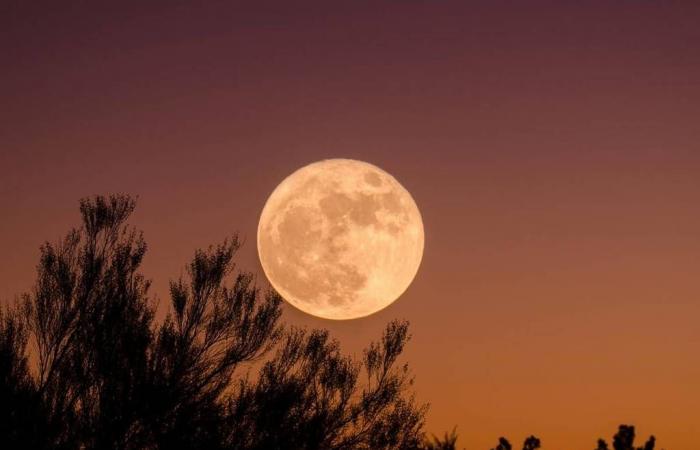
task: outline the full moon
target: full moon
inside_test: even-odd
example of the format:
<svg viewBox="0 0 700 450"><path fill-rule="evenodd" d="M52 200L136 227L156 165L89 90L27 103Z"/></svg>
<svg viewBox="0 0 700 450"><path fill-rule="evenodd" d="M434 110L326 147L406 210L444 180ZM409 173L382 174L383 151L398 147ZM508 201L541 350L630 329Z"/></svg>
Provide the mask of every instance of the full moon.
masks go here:
<svg viewBox="0 0 700 450"><path fill-rule="evenodd" d="M346 159L331 159L313 163L294 172L280 183L267 200L260 218L257 236L258 253L264 272L272 285L286 301L304 312L323 318L340 320L358 318L372 314L390 305L407 289L416 274L422 258L424 243L424 230L420 212L409 192L390 174L369 163Z"/></svg>

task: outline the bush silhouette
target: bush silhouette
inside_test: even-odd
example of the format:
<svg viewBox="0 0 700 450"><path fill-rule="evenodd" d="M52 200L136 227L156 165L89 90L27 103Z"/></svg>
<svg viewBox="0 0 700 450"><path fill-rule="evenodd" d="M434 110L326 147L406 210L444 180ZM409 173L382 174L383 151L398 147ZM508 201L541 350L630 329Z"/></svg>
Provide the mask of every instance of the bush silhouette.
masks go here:
<svg viewBox="0 0 700 450"><path fill-rule="evenodd" d="M628 425L620 425L618 432L613 439L613 450L654 450L656 438L652 435L642 447L634 447L635 430L634 426ZM458 436L454 430L451 434L446 433L442 439L434 436L430 439L425 440L422 448L425 450L456 450ZM534 436L530 436L524 441L522 450L536 450L541 448L541 440ZM513 448L510 442L506 438L501 437L497 446L490 450L512 450ZM609 450L607 443L603 439L599 439L596 450Z"/></svg>
<svg viewBox="0 0 700 450"><path fill-rule="evenodd" d="M149 294L149 281L139 272L147 247L142 235L126 223L136 205L129 196L115 195L81 200L82 226L70 231L59 243L42 245L35 286L14 305L0 309L0 438L4 449L122 449L353 450L452 450L457 448L457 431L426 439L422 430L426 406L416 403L410 390L412 379L408 366L397 361L410 337L407 322L390 321L379 341L369 345L359 360L342 354L338 343L325 330L292 328L281 324L281 299L275 292L259 290L251 274L235 270L233 259L241 243L235 236L219 245L195 252L184 276L170 283L170 309L163 321L155 321L155 305ZM655 440L652 435L643 447L634 447L635 427L622 424L613 440L613 450L654 450ZM532 435L523 443L523 450L539 450L541 441ZM508 440L501 437L495 450L513 450ZM600 439L597 450L609 450L607 443Z"/></svg>
<svg viewBox="0 0 700 450"><path fill-rule="evenodd" d="M446 432L442 438L433 435L432 438L427 438L424 440L423 449L426 450L457 450L456 444L458 436L454 428L453 431L449 433Z"/></svg>
<svg viewBox="0 0 700 450"><path fill-rule="evenodd" d="M360 361L343 355L326 331L289 328L280 323L280 298L275 292L257 289L252 274L234 271L233 258L240 244L236 237L214 247L196 252L184 277L170 284L171 309L164 321L154 321L155 307L149 295L149 283L139 271L147 248L142 235L126 223L136 204L129 196L114 195L81 201L82 227L70 231L58 244L43 244L34 289L0 315L0 417L4 448L197 449L380 449L417 448L421 440L425 407L415 403L408 389L412 381L408 368L397 361L409 336L406 322L390 322L379 342L369 345Z"/></svg>
<svg viewBox="0 0 700 450"><path fill-rule="evenodd" d="M613 450L654 450L656 440L654 436L651 436L643 446L639 447L634 447L635 433L635 427L630 425L620 425L617 433L613 438ZM608 450L609 448L607 442L599 438L597 450Z"/></svg>

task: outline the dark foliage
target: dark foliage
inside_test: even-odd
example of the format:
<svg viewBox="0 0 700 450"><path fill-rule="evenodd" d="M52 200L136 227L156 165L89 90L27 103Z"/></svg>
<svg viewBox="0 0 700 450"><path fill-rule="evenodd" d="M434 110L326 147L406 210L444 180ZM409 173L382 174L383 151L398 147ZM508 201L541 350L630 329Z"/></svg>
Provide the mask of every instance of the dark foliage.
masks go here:
<svg viewBox="0 0 700 450"><path fill-rule="evenodd" d="M454 429L450 434L445 433L444 437L441 439L434 436L430 439L426 440L423 446L423 450L456 450L457 446L456 442L458 437ZM540 448L540 440L534 436L530 436L524 441L523 450L536 450ZM512 446L506 438L500 437L498 446L491 450L512 450Z"/></svg>
<svg viewBox="0 0 700 450"><path fill-rule="evenodd" d="M12 448L37 448L39 443L37 439L37 431L43 428L36 420L43 417L39 408L39 403L35 385L29 373L27 357L24 355L28 334L21 317L17 315L15 310L4 314L0 309L0 435L4 444Z"/></svg>
<svg viewBox="0 0 700 450"><path fill-rule="evenodd" d="M232 448L247 449L319 448L324 449L371 449L414 448L418 446L423 413L423 408L417 408L411 398L401 398L401 392L410 381L407 366L394 370L394 365L408 337L406 323L391 322L387 328L380 343L372 344L365 352L363 362L356 362L340 353L337 341L331 340L326 331L314 330L310 332L294 329L285 335L274 358L264 365L256 382L242 381L235 395L230 397L228 406L232 422L228 442ZM365 379L364 385L359 384L361 377Z"/></svg>
<svg viewBox="0 0 700 450"><path fill-rule="evenodd" d="M427 438L423 445L423 450L456 450L456 444L458 437L455 427L450 433L445 432L443 438L439 438L433 435L432 438Z"/></svg>
<svg viewBox="0 0 700 450"><path fill-rule="evenodd" d="M499 442L498 446L491 450L511 450L512 448L510 442L506 439L502 437L500 439L499 437Z"/></svg>
<svg viewBox="0 0 700 450"><path fill-rule="evenodd" d="M147 248L141 234L125 223L136 205L127 195L91 198L81 202L82 227L70 231L60 243L42 245L35 287L20 303L0 313L0 427L4 448L195 449L407 449L419 447L425 407L416 404L407 390L412 382L408 369L397 361L409 337L407 323L390 322L379 342L369 346L360 361L343 355L325 330L287 329L280 324L280 298L275 292L258 290L251 274L235 271L232 259L240 244L236 238L195 254L184 277L170 284L171 309L164 321L154 321L155 307L148 295L149 282L138 272Z"/></svg>
<svg viewBox="0 0 700 450"><path fill-rule="evenodd" d="M655 446L655 437L652 435L642 447L634 447L635 430L633 426L627 425L620 425L618 432L614 437L613 442L613 450L654 450ZM449 434L446 433L442 439L434 436L430 439L425 440L422 450L456 450L457 446L456 442L458 437L455 431ZM523 450L536 450L541 448L541 442L536 436L530 436L523 443ZM501 437L497 446L491 450L512 450L512 446L506 438ZM603 439L599 439L596 450L609 450L608 444Z"/></svg>
<svg viewBox="0 0 700 450"><path fill-rule="evenodd" d="M541 446L540 440L534 436L529 436L524 442L523 446L523 450L536 450L540 448Z"/></svg>
<svg viewBox="0 0 700 450"><path fill-rule="evenodd" d="M155 306L149 296L149 283L139 271L147 248L141 234L126 224L136 204L130 197L117 195L81 201L82 227L70 231L58 244L43 244L34 289L16 304L0 311L0 438L4 449L115 449L356 450L408 449L417 450L456 450L457 431L424 440L422 428L426 406L416 404L409 390L413 382L407 366L397 362L409 337L407 322L389 322L379 342L371 343L360 360L345 356L327 331L286 328L280 322L280 298L275 292L257 289L253 275L235 270L233 258L241 243L235 237L217 246L195 252L184 277L170 283L170 311L162 322L154 320ZM634 447L635 427L622 425L613 440L613 450L654 450L655 439L652 435L643 447ZM523 450L539 450L541 441L532 435L523 443ZM511 444L503 437L494 450L512 450ZM610 450L605 440L599 439L597 450Z"/></svg>
<svg viewBox="0 0 700 450"><path fill-rule="evenodd" d="M635 427L630 425L620 425L618 431L613 439L613 450L654 450L656 441L655 436L651 436L642 447L634 447L635 433ZM603 439L599 439L597 450L608 450L609 448L607 443Z"/></svg>
<svg viewBox="0 0 700 450"><path fill-rule="evenodd" d="M524 441L522 449L525 450L536 450L540 448L540 440L534 436L530 436ZM491 450L511 450L512 446L509 441L505 437L499 438L499 442L498 446Z"/></svg>

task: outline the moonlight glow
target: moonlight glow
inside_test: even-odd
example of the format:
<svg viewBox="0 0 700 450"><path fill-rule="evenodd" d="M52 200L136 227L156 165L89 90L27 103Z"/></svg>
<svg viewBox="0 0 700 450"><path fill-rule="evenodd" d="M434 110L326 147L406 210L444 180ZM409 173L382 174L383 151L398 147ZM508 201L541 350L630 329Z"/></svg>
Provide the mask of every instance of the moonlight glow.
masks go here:
<svg viewBox="0 0 700 450"><path fill-rule="evenodd" d="M412 197L391 175L368 163L344 159L334 159L313 163L298 170L284 180L272 193L262 212L258 229L257 244L261 264L272 285L289 303L310 314L329 319L351 319L369 315L388 306L406 290L417 272L423 253L424 233L421 215Z"/></svg>

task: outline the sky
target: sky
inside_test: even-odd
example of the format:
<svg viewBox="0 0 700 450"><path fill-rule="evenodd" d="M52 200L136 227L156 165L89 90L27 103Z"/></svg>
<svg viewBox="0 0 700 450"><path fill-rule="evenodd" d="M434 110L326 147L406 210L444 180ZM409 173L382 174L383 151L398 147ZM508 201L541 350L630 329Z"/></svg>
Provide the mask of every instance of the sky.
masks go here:
<svg viewBox="0 0 700 450"><path fill-rule="evenodd" d="M518 444L530 433L543 438L544 449L591 449L599 436L609 438L620 423L634 423L640 436L657 435L661 447L673 450L700 449L700 3L693 1L612 0L560 1L358 1L326 2L115 2L2 2L0 9L0 300L6 303L31 288L41 242L54 241L79 222L78 199L94 194L131 193L140 199L132 223L144 231L149 247L144 269L163 308L167 303L168 281L179 276L195 249L215 244L238 231L245 241L237 264L264 279L255 247L257 221L266 199L281 180L305 164L327 158L354 158L372 163L394 175L415 198L425 225L425 253L414 284L391 306L368 318L339 322L315 318L285 305L283 318L289 324L328 328L347 352L358 354L394 317L410 320L413 338L405 355L415 375L417 399L431 403L426 430L437 433L457 427L461 447L490 449L502 434Z"/></svg>

